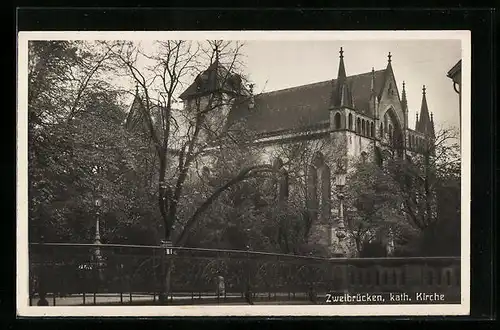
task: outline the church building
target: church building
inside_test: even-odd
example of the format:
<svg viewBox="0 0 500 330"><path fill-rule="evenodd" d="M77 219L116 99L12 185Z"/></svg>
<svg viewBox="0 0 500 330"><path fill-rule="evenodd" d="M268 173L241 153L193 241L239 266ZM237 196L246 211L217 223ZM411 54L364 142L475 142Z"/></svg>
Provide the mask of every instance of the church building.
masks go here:
<svg viewBox="0 0 500 330"><path fill-rule="evenodd" d="M241 77L230 72L215 60L180 96L184 103L185 111L191 111L195 104L205 101L209 94L218 93L220 99L227 100L226 106L220 108L208 119L214 130L232 127L253 132L251 143L261 146L264 162L273 163L272 155L277 146L302 141L324 141L326 146L331 146L331 156L328 151L318 150L312 153L308 166L303 170L307 187L307 205L312 221L311 240L330 247L338 246L343 238L344 224L342 198L342 188L345 184L345 175L353 168L352 164L360 159L382 163L386 156L407 158L423 150L434 138L434 121L427 104L425 85L422 89L421 107L414 128L410 127L405 82L399 91L392 66L392 55L388 53L387 67L355 75L348 75L344 52L341 47L337 74L329 80L254 95L252 86L243 86Z"/></svg>

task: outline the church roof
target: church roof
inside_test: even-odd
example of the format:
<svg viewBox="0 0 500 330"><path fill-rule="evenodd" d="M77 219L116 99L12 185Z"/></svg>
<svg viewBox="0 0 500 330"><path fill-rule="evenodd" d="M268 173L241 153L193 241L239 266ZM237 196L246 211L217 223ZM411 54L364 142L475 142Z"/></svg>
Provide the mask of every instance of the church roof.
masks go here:
<svg viewBox="0 0 500 330"><path fill-rule="evenodd" d="M179 97L183 100L217 91L220 91L236 93L240 92L242 88L242 78L237 74L232 74L221 64L216 60L203 72L198 75L193 82Z"/></svg>
<svg viewBox="0 0 500 330"><path fill-rule="evenodd" d="M266 133L283 130L292 130L316 125L329 120L329 110L332 106L337 90L337 79L334 79L261 94L254 96L254 108L248 108L248 101L237 102L231 111L228 120L230 124L243 120L246 127L260 133ZM372 71L347 77L345 82L349 87L354 109L371 117L369 105L371 94ZM375 91L379 94L385 81L385 70L374 71L375 79Z"/></svg>

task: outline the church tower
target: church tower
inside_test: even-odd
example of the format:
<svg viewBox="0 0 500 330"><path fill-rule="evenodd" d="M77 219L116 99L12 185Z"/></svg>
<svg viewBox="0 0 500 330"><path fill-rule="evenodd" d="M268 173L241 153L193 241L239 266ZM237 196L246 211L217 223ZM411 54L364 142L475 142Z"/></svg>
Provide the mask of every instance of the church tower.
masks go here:
<svg viewBox="0 0 500 330"><path fill-rule="evenodd" d="M207 69L201 73L197 75L193 83L180 95L180 99L184 102L184 110L194 118L197 114L202 113L205 128L202 134L208 139L215 137L226 127L229 112L235 100L244 95L248 94L243 85L241 76L230 71L221 63L220 53L216 46L214 50L214 59Z"/></svg>
<svg viewBox="0 0 500 330"><path fill-rule="evenodd" d="M425 84L422 89L422 100L421 104L420 115L417 114L416 131L424 136L424 147L431 150L435 139L435 133L433 115L429 113L426 95L426 89Z"/></svg>
<svg viewBox="0 0 500 330"><path fill-rule="evenodd" d="M406 157L406 152L408 144L408 133L407 135L408 129L408 106L406 94L405 83L403 80L402 88L401 105L403 112L403 133L404 135L403 140L404 146L403 146L405 151L403 154L404 157Z"/></svg>

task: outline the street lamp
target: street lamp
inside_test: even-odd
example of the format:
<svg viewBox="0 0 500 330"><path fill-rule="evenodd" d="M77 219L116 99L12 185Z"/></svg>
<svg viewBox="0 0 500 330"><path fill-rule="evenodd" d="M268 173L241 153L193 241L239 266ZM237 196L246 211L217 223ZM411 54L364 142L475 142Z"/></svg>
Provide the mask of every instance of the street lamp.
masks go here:
<svg viewBox="0 0 500 330"><path fill-rule="evenodd" d="M339 207L337 224L336 237L338 238L336 251L333 253L337 256L341 257L345 255L344 249L342 248L343 244L342 240L346 237L345 231L344 214L344 206L343 202L344 198L344 189L346 182L346 176L347 176L343 160L339 160L337 163L337 167L335 173L335 184L337 193L337 197L339 201Z"/></svg>
<svg viewBox="0 0 500 330"><path fill-rule="evenodd" d="M343 202L344 198L344 189L346 181L346 173L345 168L341 162L339 161L337 165L337 169L335 179L335 183L337 190L337 197L339 201L338 229L337 234L337 238L341 239L345 237L344 208Z"/></svg>
<svg viewBox="0 0 500 330"><path fill-rule="evenodd" d="M101 245L100 226L100 209L103 205L103 201L102 197L99 195L95 197L94 201L94 205L96 209L96 223L95 232L94 243L96 246L94 251L95 257L95 266L97 267L99 275L99 278L102 278L102 273L103 259L101 253L101 251L99 245Z"/></svg>
<svg viewBox="0 0 500 330"><path fill-rule="evenodd" d="M95 238L94 240L95 244L101 244L100 237L100 209L103 203L102 197L101 196L97 196L94 200L94 205L96 208L96 223L95 234Z"/></svg>

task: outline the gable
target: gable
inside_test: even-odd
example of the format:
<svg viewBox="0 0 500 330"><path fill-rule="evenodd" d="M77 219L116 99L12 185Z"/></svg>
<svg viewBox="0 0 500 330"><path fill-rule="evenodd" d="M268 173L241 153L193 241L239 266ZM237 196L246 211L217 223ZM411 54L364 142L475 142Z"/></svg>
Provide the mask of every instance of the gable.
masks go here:
<svg viewBox="0 0 500 330"><path fill-rule="evenodd" d="M386 73L379 96L380 100L379 107L379 115L382 119L389 108L393 108L396 116L399 123L400 127L403 127L404 120L404 116L402 108L401 103L399 92L392 68L389 65Z"/></svg>

